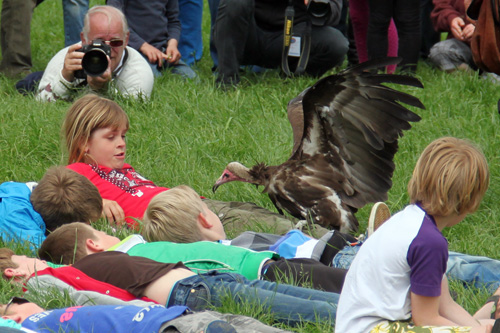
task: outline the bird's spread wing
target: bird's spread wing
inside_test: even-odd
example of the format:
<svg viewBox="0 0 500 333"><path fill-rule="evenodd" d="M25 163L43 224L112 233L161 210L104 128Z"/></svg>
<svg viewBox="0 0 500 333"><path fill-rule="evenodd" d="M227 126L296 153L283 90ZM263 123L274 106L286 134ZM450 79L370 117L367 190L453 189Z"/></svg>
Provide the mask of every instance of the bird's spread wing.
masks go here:
<svg viewBox="0 0 500 333"><path fill-rule="evenodd" d="M378 74L372 73L374 69L398 62L399 58L388 58L364 63L320 80L314 85L303 92L289 103L289 116L294 133L294 150L290 160L306 160L314 161L311 156L324 155L334 170L346 176L344 187L337 190L343 202L352 207L360 208L369 202L386 200L388 191L392 185L391 177L394 170L393 158L398 148L397 141L404 131L411 128L410 122L420 121L419 116L406 108L403 104L425 109L419 98L383 85L386 83L422 87L419 80L410 76Z"/></svg>

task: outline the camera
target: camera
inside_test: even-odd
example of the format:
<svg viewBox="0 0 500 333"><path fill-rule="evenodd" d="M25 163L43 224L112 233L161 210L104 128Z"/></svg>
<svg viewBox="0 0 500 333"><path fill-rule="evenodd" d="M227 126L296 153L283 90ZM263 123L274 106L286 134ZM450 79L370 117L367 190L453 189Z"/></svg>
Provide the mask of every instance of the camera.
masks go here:
<svg viewBox="0 0 500 333"><path fill-rule="evenodd" d="M316 26L321 26L325 25L330 15L331 10L329 0L310 0L307 5L307 11L311 19L312 24Z"/></svg>
<svg viewBox="0 0 500 333"><path fill-rule="evenodd" d="M88 76L98 76L104 73L108 67L108 58L111 54L111 47L105 43L102 39L94 39L90 44L82 46L83 47L76 51L85 53L82 59L82 66L83 70L79 70L74 72L75 78L80 78L84 79Z"/></svg>

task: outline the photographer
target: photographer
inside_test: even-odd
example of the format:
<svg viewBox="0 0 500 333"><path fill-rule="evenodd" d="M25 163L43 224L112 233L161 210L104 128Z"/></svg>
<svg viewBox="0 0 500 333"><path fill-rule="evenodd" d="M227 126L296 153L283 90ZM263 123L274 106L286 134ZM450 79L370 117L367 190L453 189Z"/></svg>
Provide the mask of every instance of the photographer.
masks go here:
<svg viewBox="0 0 500 333"><path fill-rule="evenodd" d="M89 10L84 20L84 26L81 35L81 43L72 45L58 52L49 62L38 87L37 100L52 101L59 99L70 99L71 91L79 88L88 86L91 90L98 91L108 90L135 97L149 97L153 86L154 78L150 67L142 56L136 51L128 46L129 34L127 22L123 14L116 8L109 6L95 6ZM97 58L100 66L104 66L104 72L94 72L82 65L82 61L86 55L85 51L92 49L104 53Z"/></svg>
<svg viewBox="0 0 500 333"><path fill-rule="evenodd" d="M279 68L282 64L285 12L289 4L288 0L221 0L214 29L214 40L218 56L218 76L216 81L222 88L239 84L239 77L238 73L240 65L255 65L267 68ZM321 1L315 0L312 6L320 5L320 13L319 17L312 15L314 11L308 10L308 0L293 0L291 4L294 11L293 22L293 36L301 38L299 43L304 41L309 34L311 43L308 62L304 72L313 76L320 76L333 67L341 64L348 49L348 42L341 32L333 27L339 22L342 6L342 0L331 0L325 1L326 8L321 7ZM287 58L292 73L293 73L301 56L308 56L300 51L300 47L289 47L295 56ZM296 43L300 39L295 38Z"/></svg>

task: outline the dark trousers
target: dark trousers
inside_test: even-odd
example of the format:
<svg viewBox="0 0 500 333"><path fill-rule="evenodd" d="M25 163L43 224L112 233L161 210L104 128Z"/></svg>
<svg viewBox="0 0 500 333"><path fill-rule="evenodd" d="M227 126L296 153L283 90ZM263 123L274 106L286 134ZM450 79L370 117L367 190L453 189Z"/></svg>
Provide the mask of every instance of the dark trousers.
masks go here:
<svg viewBox="0 0 500 333"><path fill-rule="evenodd" d="M10 77L14 77L28 73L32 66L30 40L30 31L32 14L37 2L36 0L3 0L1 14L0 31L2 60L0 64L0 72Z"/></svg>
<svg viewBox="0 0 500 333"><path fill-rule="evenodd" d="M214 29L214 39L218 57L218 68L220 77L238 77L239 65L256 65L266 68L280 68L283 43L283 29L276 31L266 31L257 26L254 14L254 0L221 0L219 5L216 23ZM332 27L319 27L313 26L311 34L311 48L309 61L305 72L314 76L319 76L335 66L341 64L348 50L348 42L340 31ZM299 26L294 26L294 32L299 32L303 28Z"/></svg>
<svg viewBox="0 0 500 333"><path fill-rule="evenodd" d="M367 46L369 59L374 59L386 57L388 45L388 28L392 17L393 18L398 32L399 45L398 50L398 56L402 57L402 61L400 65L404 69L415 71L419 57L421 40L420 21L420 0L369 0L370 14L367 39L368 39Z"/></svg>
<svg viewBox="0 0 500 333"><path fill-rule="evenodd" d="M315 260L303 258L301 259L286 259L282 258L270 265L264 275L267 280L307 287L311 287L318 290L322 290L337 293L341 292L347 270L327 266Z"/></svg>

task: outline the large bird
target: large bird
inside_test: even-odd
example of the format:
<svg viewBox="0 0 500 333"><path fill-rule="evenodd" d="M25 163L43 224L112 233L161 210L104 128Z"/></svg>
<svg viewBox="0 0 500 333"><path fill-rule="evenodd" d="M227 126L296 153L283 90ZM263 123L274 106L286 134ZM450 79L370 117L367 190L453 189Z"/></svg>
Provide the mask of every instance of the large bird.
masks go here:
<svg viewBox="0 0 500 333"><path fill-rule="evenodd" d="M222 184L232 181L242 181L262 186L280 213L284 210L295 217L345 232L356 231L359 223L353 214L369 202L385 201L392 184L391 179L395 168L393 158L398 149L398 138L403 135L403 131L411 128L410 122L417 122L422 118L399 103L426 109L418 98L383 85L389 83L423 88L421 82L412 76L381 74L374 72L377 68L399 62L399 58L388 58L366 62L331 76L321 79L288 103L288 115L293 131L294 145L291 157L281 165L271 167L261 162L250 169L237 162L229 163L213 188L214 192Z"/></svg>

